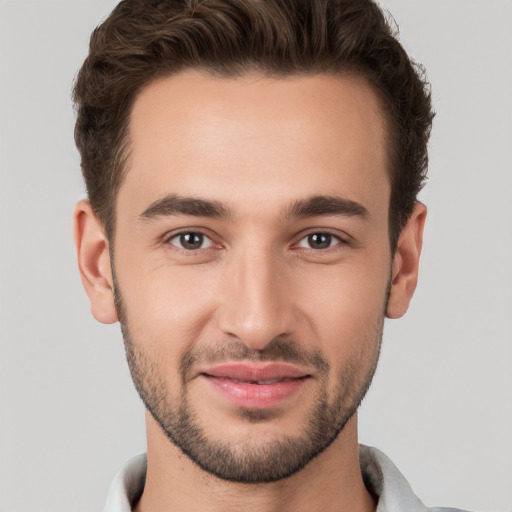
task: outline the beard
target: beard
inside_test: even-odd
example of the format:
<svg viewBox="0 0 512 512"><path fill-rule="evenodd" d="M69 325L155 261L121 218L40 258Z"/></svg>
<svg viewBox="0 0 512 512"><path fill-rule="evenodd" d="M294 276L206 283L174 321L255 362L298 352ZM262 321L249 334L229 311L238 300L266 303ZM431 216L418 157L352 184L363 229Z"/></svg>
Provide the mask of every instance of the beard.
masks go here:
<svg viewBox="0 0 512 512"><path fill-rule="evenodd" d="M383 331L384 313L376 320L372 330L359 340L350 340L362 348L338 373L334 390L329 392L328 384L331 380L331 368L323 354L318 350L305 350L295 340L278 338L273 340L262 350L253 350L240 341L221 343L214 347L192 347L181 356L179 364L181 387L180 392L171 394L158 358L143 348L148 345L134 338L129 326L119 289L115 285L115 300L124 341L127 360L134 384L146 408L157 422L168 439L199 467L210 474L226 481L257 484L276 481L293 475L330 446L356 412L370 385L378 362ZM197 363L209 362L242 361L276 361L298 364L314 368L318 377L317 391L305 415L304 423L298 435L286 436L270 441L259 441L250 436L230 441L217 440L207 429L208 418L199 417L190 399L187 387L188 376ZM271 420L279 412L272 409L264 410L240 408L236 413L248 423L260 423Z"/></svg>

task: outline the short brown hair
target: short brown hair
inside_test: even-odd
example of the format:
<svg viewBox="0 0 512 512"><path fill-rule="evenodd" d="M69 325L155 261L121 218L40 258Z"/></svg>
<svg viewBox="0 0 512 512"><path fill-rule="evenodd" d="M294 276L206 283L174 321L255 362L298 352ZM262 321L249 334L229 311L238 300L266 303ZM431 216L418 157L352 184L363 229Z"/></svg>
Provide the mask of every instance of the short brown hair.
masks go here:
<svg viewBox="0 0 512 512"><path fill-rule="evenodd" d="M211 74L232 77L255 71L271 76L328 73L355 73L365 78L379 97L386 117L389 169L392 190L389 211L390 245L394 251L400 232L410 215L426 177L428 141L433 117L429 87L422 67L412 62L398 41L390 24L375 2L368 0L123 0L91 35L89 54L77 76L73 96L77 111L75 138L82 160L82 170L92 208L103 224L109 237L114 235L116 195L122 180L129 148L129 119L134 99L144 86L159 77L169 76L185 69L199 69Z"/></svg>

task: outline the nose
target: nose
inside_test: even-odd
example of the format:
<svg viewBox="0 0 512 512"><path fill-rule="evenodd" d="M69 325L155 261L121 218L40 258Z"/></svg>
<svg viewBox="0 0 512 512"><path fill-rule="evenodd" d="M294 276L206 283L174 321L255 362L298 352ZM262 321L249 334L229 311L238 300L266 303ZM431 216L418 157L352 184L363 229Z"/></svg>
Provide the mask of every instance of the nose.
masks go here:
<svg viewBox="0 0 512 512"><path fill-rule="evenodd" d="M218 326L224 334L237 339L253 350L261 350L273 340L279 337L291 337L297 325L298 316L294 302L296 297L293 290L293 280L285 262L268 250L244 250L239 254L233 255L227 265L220 296L220 305L218 311Z"/></svg>

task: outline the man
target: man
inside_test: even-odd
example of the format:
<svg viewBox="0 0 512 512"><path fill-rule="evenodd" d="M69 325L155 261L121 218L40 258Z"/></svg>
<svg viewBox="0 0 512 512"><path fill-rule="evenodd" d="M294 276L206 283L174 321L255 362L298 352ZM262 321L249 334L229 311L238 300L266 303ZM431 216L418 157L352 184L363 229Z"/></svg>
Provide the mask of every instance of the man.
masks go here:
<svg viewBox="0 0 512 512"><path fill-rule="evenodd" d="M147 455L133 459L113 481L105 511L263 510L268 511L426 511L395 466L378 450L357 446L357 410L376 369L385 317L397 318L405 314L416 285L426 207L416 200L425 177L432 112L427 85L394 37L378 7L371 1L242 0L189 2L128 0L121 3L91 37L90 53L77 78L75 97L78 112L76 138L89 197L75 208L75 238L81 275L96 320L106 323L120 322L133 381L147 409Z"/></svg>

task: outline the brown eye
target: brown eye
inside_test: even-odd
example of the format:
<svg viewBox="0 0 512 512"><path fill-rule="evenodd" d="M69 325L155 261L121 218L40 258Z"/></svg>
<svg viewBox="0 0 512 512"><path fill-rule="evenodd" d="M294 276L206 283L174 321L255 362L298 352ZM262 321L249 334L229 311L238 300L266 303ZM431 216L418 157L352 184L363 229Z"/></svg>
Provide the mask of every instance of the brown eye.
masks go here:
<svg viewBox="0 0 512 512"><path fill-rule="evenodd" d="M298 245L304 248L320 250L327 249L340 242L341 240L337 237L329 233L318 232L316 233L312 233L308 235L301 240Z"/></svg>
<svg viewBox="0 0 512 512"><path fill-rule="evenodd" d="M206 248L212 246L212 241L206 236L201 233L197 232L184 232L179 234L172 237L168 242L182 249L192 251Z"/></svg>

